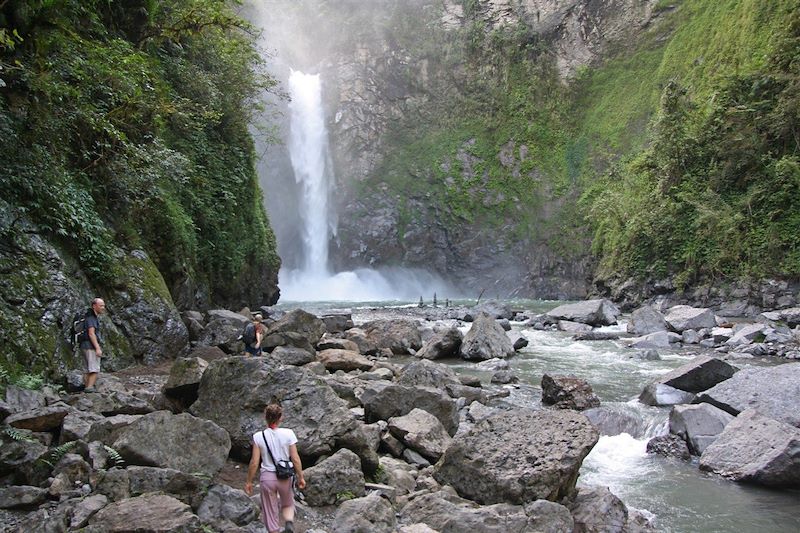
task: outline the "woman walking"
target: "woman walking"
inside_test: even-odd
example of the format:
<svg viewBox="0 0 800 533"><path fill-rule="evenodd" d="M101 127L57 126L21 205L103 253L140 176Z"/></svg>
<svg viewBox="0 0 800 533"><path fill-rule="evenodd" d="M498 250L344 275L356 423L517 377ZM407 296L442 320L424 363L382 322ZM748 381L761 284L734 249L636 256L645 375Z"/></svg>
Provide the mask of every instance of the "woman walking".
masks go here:
<svg viewBox="0 0 800 533"><path fill-rule="evenodd" d="M296 448L297 438L291 429L278 427L282 419L282 408L276 404L270 404L265 409L265 417L268 427L254 434L251 459L249 465L245 493L252 495L253 481L260 464L260 484L262 519L269 533L280 533L279 514L279 502L282 517L285 523L284 533L292 533L295 509L291 476L284 479L278 477L276 465L291 460L299 489L303 489L306 485L303 474L301 461Z"/></svg>

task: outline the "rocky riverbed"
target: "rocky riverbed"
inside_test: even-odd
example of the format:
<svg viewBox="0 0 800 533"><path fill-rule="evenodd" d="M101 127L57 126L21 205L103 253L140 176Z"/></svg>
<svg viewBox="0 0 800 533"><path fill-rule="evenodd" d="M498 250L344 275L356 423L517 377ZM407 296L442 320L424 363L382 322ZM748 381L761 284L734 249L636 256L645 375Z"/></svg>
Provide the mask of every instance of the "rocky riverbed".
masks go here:
<svg viewBox="0 0 800 533"><path fill-rule="evenodd" d="M274 398L283 402L287 425L296 431L309 485L300 504L298 531L646 531L659 529L659 516L628 507L609 488L576 483L584 460L603 436L620 434L630 420L600 404L587 375L548 373L532 388L508 362L539 332L569 331L584 343L615 343L636 359L658 358L668 350L682 349L681 363L642 389L640 403L670 410L668 420L649 446L651 451L685 459L722 479L785 489L800 486L798 398L798 309L765 313L755 321L734 323L708 309L680 306L670 309L640 308L621 327L619 310L606 300L560 306L540 315L491 302L477 308L407 307L401 309L311 313L268 309L267 357L242 357L239 337L249 310L183 314L194 343L192 353L171 363L101 375L95 394L80 392L80 373L71 372L64 387L30 391L9 386L0 408L4 420L0 458L0 526L9 531L127 531L133 523L139 531L263 531L256 502L242 492L250 435L262 425L262 408ZM780 365L742 366L765 355Z"/></svg>

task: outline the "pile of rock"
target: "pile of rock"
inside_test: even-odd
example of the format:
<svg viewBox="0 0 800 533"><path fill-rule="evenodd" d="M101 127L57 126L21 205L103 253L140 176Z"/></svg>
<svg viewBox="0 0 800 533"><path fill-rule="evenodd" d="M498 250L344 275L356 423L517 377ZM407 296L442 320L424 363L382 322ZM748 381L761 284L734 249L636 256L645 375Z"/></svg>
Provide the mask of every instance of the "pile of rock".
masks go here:
<svg viewBox="0 0 800 533"><path fill-rule="evenodd" d="M0 508L13 510L17 521L11 530L87 531L183 531L263 532L256 501L237 488L213 481L229 459L248 461L251 435L263 427L263 408L276 399L284 406L284 425L293 429L299 438L298 449L307 468L306 514L318 507L336 506L329 531L475 531L604 529L612 524L649 527L604 488L575 488L580 465L598 439L598 432L583 414L567 408L593 404L591 392L581 401L574 394L588 392L585 386L559 376L561 410L512 410L490 405L492 396L475 380L459 378L448 366L429 360L443 355L475 360L500 361L514 352L513 343L495 316L477 313L470 331L462 338L449 329L423 343L423 329L413 320L377 321L354 328L349 317L329 316L327 321L298 309L269 321L265 357L238 356L240 333L249 316L221 310L191 317L195 352L174 362L168 376L139 376L125 381L102 374L95 393L33 392L9 386L0 408L4 421L0 459ZM404 366L391 359L400 354L420 356ZM614 507L614 516L599 511Z"/></svg>
<svg viewBox="0 0 800 533"><path fill-rule="evenodd" d="M724 361L706 356L702 356L672 371L646 387L639 399L650 405L673 405L669 420L669 434L651 439L647 450L686 459L698 455L700 468L735 480L776 487L800 487L800 457L797 453L800 440L800 363L787 363L776 366L739 369Z"/></svg>

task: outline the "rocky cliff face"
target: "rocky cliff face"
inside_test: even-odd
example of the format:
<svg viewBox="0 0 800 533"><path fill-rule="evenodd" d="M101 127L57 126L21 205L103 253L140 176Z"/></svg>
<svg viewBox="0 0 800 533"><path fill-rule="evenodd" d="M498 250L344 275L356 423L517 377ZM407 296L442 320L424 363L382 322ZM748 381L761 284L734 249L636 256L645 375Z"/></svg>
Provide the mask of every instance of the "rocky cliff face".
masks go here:
<svg viewBox="0 0 800 533"><path fill-rule="evenodd" d="M540 56L539 61L554 65L557 78L565 87L581 68L599 60L607 50L635 34L650 22L655 1L621 0L598 1L498 0L471 2L417 0L400 5L384 2L375 9L369 28L359 19L355 28L343 23L338 43L320 62L330 108L330 132L337 177L338 229L332 249L334 265L340 268L391 265L423 267L453 279L467 294L488 288L499 296L517 295L550 298L580 298L586 294L591 273L587 235L564 235L571 227L561 220L565 206L575 203L575 196L562 191L555 195L550 184L554 180L525 143L515 141L513 131L494 153L476 155L470 146L476 141L466 136L448 158L432 160L399 179L430 184L412 188L386 186L382 165L399 144L392 136L409 124L435 124L445 115L453 114L467 87L487 78L503 80L510 65L490 50L469 54L470 41L484 48L493 37L513 35ZM482 215L453 223L452 206L442 202L436 190L461 188L468 197L464 207L477 203L489 210L496 206L497 218L489 224ZM534 198L517 197L493 186L486 166L498 163L519 187L537 188ZM573 251L565 254L551 245L559 239L570 239ZM523 211L532 221L535 232L517 222Z"/></svg>

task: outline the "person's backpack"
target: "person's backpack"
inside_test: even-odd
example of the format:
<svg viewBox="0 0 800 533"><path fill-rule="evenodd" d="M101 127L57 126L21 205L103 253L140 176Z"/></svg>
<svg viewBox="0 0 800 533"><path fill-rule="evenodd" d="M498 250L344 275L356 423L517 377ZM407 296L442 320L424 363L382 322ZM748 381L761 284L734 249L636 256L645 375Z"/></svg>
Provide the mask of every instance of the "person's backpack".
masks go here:
<svg viewBox="0 0 800 533"><path fill-rule="evenodd" d="M79 311L74 315L71 326L69 342L73 349L77 348L81 343L89 340L86 328L86 320L88 313L87 311Z"/></svg>
<svg viewBox="0 0 800 533"><path fill-rule="evenodd" d="M256 331L254 323L248 323L245 327L243 331L241 336L242 340L246 345L251 346L256 343Z"/></svg>

